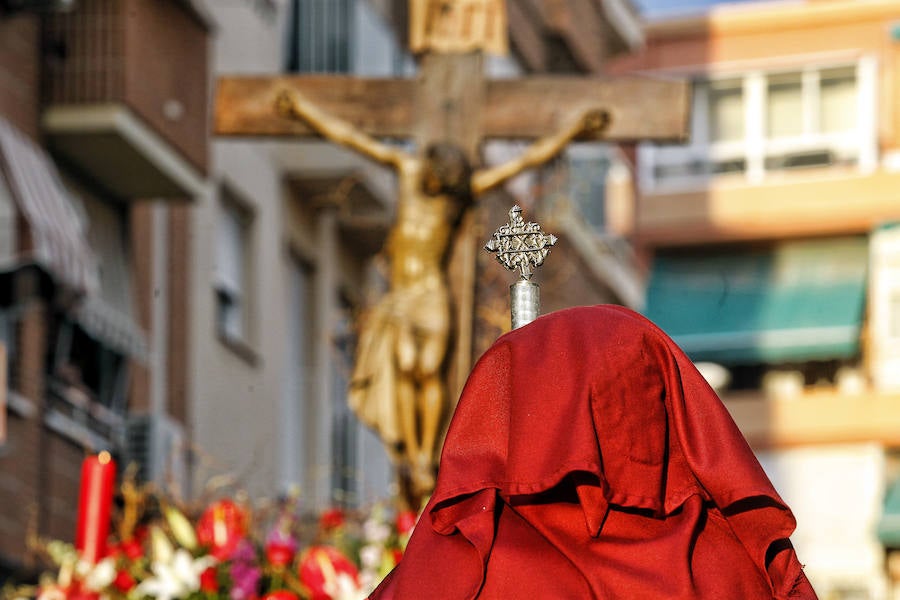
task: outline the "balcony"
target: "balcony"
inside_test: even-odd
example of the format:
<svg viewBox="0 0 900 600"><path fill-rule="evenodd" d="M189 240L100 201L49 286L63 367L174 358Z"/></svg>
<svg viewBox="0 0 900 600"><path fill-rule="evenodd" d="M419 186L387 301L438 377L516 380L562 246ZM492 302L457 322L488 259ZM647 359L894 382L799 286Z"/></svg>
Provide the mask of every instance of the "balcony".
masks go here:
<svg viewBox="0 0 900 600"><path fill-rule="evenodd" d="M727 392L721 396L727 408L749 443L758 449L821 443L852 443L873 441L894 447L900 442L900 394L875 390L869 387L848 394L835 387L821 389L805 389L795 395L785 397L757 392Z"/></svg>
<svg viewBox="0 0 900 600"><path fill-rule="evenodd" d="M879 98L878 64L875 55L854 53L824 58L789 57L778 68L701 74L694 81L691 140L687 145L643 145L637 155L642 196L635 217L637 234L650 246L670 246L868 232L879 223L891 219L896 201L892 192L900 181L900 173L881 162L877 119Z"/></svg>
<svg viewBox="0 0 900 600"><path fill-rule="evenodd" d="M48 16L43 29L43 129L52 150L75 170L96 181L112 195L121 199L191 197L200 193L207 164L208 25L188 0L81 0L73 12Z"/></svg>

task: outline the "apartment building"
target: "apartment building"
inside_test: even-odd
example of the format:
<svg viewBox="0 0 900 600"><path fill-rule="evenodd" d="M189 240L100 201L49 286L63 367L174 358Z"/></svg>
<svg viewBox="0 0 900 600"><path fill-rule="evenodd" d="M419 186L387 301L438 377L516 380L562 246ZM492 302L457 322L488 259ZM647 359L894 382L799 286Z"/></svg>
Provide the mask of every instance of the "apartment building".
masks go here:
<svg viewBox="0 0 900 600"><path fill-rule="evenodd" d="M896 598L898 531L897 448L900 441L900 389L897 373L900 273L897 269L900 203L900 2L881 0L808 0L801 2L756 2L719 6L702 13L676 15L647 24L645 49L611 64L612 73L646 73L694 80L692 136L686 145L642 145L635 151L639 191L627 233L651 266L645 312L675 339L709 376L775 483L798 517L799 525L793 540L814 586L822 598Z"/></svg>
<svg viewBox="0 0 900 600"><path fill-rule="evenodd" d="M181 265L155 262L155 248L178 241L166 233L170 221L178 221L203 189L208 158L206 145L208 21L188 1L86 0L77 3L12 1L0 3L0 329L6 377L0 395L5 426L0 442L0 564L4 575L31 567L26 544L29 534L70 539L74 534L80 460L88 452L109 448L123 465L131 457L145 457L156 431L145 416L150 413L182 430L186 408L179 390L184 376L178 334L168 335L172 323L185 318L179 296L184 289ZM163 468L144 465L148 477L160 475Z"/></svg>

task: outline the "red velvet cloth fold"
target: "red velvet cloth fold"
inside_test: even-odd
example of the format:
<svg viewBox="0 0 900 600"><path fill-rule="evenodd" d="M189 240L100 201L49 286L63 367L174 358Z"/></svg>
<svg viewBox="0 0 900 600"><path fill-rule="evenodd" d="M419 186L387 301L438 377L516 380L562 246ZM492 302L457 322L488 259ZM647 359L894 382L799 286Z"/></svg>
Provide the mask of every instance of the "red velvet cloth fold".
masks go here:
<svg viewBox="0 0 900 600"><path fill-rule="evenodd" d="M443 448L436 490L411 539L403 560L370 597L374 599L434 599L461 600L702 598L721 600L816 598L787 539L796 527L794 517L772 486L723 405L687 357L661 330L635 312L614 305L573 308L548 315L499 339L478 361L462 394Z"/></svg>

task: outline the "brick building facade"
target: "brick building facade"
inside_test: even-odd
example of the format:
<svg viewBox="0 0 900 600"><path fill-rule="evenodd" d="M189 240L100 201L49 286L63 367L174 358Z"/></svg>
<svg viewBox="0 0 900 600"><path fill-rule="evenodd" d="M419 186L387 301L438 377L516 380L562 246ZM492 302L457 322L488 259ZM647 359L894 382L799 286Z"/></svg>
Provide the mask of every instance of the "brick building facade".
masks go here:
<svg viewBox="0 0 900 600"><path fill-rule="evenodd" d="M84 0L64 12L36 12L19 2L15 12L0 3L0 342L6 347L8 383L2 394L7 425L0 446L0 577L36 568L27 542L32 535L64 539L73 538L81 461L86 453L109 448L121 463L140 456L131 436L161 384L168 402L155 409L177 423L185 420L183 341L178 334L159 336L186 318L183 260L154 269L148 250L153 243L184 247L187 232L184 214L203 183L207 160L208 23L191 3L178 1ZM159 339L174 347L160 361ZM153 212L163 212L165 224L152 219Z"/></svg>

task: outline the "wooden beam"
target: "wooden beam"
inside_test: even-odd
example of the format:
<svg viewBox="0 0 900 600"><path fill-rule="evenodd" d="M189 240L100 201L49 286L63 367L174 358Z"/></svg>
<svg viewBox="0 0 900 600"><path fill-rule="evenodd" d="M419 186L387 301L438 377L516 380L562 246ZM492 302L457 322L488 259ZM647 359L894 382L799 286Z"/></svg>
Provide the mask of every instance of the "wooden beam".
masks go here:
<svg viewBox="0 0 900 600"><path fill-rule="evenodd" d="M486 100L482 115L482 138L531 139L552 133L577 111L590 107L601 107L609 111L613 120L602 138L609 141L657 140L675 142L687 138L690 89L687 82L645 78L621 78L609 79L547 76L530 78L488 81L486 88ZM412 137L415 132L415 108L417 80L389 79L367 79L329 75L325 76L264 77L224 77L219 79L216 94L214 131L219 136L297 136L312 135L311 131L300 122L279 116L274 110L275 98L279 90L289 87L297 90L332 113L375 137Z"/></svg>
<svg viewBox="0 0 900 600"><path fill-rule="evenodd" d="M309 76L249 76L219 78L216 93L214 116L214 131L217 135L232 136L312 136L312 131L300 121L279 116L274 109L277 92L285 88L295 89L333 115L353 124L370 135L377 137L411 137L414 120L414 96L415 80L393 79L369 79L335 75Z"/></svg>
<svg viewBox="0 0 900 600"><path fill-rule="evenodd" d="M650 140L677 142L687 139L689 126L690 88L688 82L645 78L617 78L611 79L545 76L519 79L495 80L488 83L483 129L485 137L502 138L534 138L546 135L558 129L560 123L577 111L592 107L604 108L610 112L611 120L609 127L600 137L605 140L616 142Z"/></svg>

